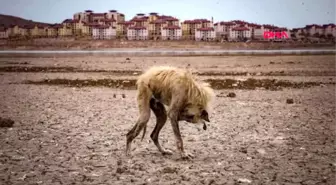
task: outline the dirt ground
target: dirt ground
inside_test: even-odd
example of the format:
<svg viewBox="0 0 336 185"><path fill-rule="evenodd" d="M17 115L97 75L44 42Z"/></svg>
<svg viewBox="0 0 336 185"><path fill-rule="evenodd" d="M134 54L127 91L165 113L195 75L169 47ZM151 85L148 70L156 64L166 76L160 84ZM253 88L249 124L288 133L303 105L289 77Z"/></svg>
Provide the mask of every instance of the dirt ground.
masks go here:
<svg viewBox="0 0 336 185"><path fill-rule="evenodd" d="M93 39L85 40L77 40L73 38L53 39L47 38L40 38L42 39L27 40L29 41L20 40L16 40L0 41L0 49L4 50L8 49L43 50L51 50L55 49L57 50L61 49L64 50L79 49L83 50L90 49L102 49L135 48L168 48L189 49L193 48L204 49L282 49L286 48L299 49L305 49L310 48L314 49L319 48L326 48L335 49L335 43L330 42L324 43L303 43L295 42L275 43L264 41L254 41L246 43L244 42L205 42L185 40L173 41L164 41L156 40L158 41L150 40L145 41L115 40L91 40Z"/></svg>
<svg viewBox="0 0 336 185"><path fill-rule="evenodd" d="M251 57L247 56L223 57L130 57L86 57L18 58L12 57L0 58L0 117L14 120L14 126L0 128L0 184L8 185L101 184L238 184L304 185L323 184L335 184L336 153L335 140L335 81L335 56L331 55L319 56L267 56ZM163 146L175 152L172 156L162 156L149 137L155 125L155 119L153 113L149 122L145 139L141 142L139 137L135 139L130 157L125 156L126 133L131 129L137 118L136 92L132 83L141 72L150 66L163 64L189 68L199 75L199 79L211 81L217 95L213 111L206 131L202 130L202 125L193 125L181 121L180 127L185 149L196 157L190 161L181 160L177 152L172 129L168 120L158 139ZM227 96L234 92L236 96Z"/></svg>

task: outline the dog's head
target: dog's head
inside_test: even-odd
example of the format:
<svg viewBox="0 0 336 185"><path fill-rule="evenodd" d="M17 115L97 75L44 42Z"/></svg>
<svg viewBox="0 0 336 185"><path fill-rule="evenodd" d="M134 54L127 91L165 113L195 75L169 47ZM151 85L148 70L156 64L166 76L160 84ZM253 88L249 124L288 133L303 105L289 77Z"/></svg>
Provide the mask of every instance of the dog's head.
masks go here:
<svg viewBox="0 0 336 185"><path fill-rule="evenodd" d="M184 108L180 113L179 120L183 120L192 123L204 123L204 121L210 122L208 112L205 107L203 107L199 105L187 104Z"/></svg>

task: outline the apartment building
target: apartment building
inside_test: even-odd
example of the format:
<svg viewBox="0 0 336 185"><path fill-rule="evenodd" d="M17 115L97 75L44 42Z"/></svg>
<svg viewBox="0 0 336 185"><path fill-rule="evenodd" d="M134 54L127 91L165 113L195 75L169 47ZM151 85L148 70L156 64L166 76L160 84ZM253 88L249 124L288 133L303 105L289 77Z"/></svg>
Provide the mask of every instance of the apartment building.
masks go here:
<svg viewBox="0 0 336 185"><path fill-rule="evenodd" d="M53 24L55 25L50 25L47 29L47 37L52 38L54 38L58 36L58 29L62 27L62 25L58 24Z"/></svg>
<svg viewBox="0 0 336 185"><path fill-rule="evenodd" d="M116 20L116 22L124 22L125 20L125 15L116 11L117 10L111 10L105 13L95 13L91 10L86 10L83 12L79 12L74 14L73 17L74 20L77 20L88 23L99 23L100 21L101 20L108 19L112 20L111 19Z"/></svg>
<svg viewBox="0 0 336 185"><path fill-rule="evenodd" d="M322 25L323 29L324 29L323 34L324 36L329 37L331 36L336 37L336 25L334 24L324 24L326 25Z"/></svg>
<svg viewBox="0 0 336 185"><path fill-rule="evenodd" d="M17 36L20 35L20 30L18 25L11 24L13 25L10 25L8 29L9 29L9 37L13 36Z"/></svg>
<svg viewBox="0 0 336 185"><path fill-rule="evenodd" d="M143 26L138 27L136 26L132 26L134 27L129 27L127 33L127 39L130 40L147 40L148 38L148 30L147 28Z"/></svg>
<svg viewBox="0 0 336 185"><path fill-rule="evenodd" d="M172 16L162 15L161 16L156 13L150 13L149 20L149 28L148 26L149 33L149 37L152 39L159 39L157 38L162 37L163 34L165 35L170 32L170 33L174 34L179 32L177 28L178 26L179 28L179 19L176 18ZM165 33L163 33L162 34L163 29ZM168 39L166 38L165 38L163 39Z"/></svg>
<svg viewBox="0 0 336 185"><path fill-rule="evenodd" d="M208 27L204 27L206 28L200 28L196 29L195 36L195 40L198 41L214 41L216 38L216 34L214 28Z"/></svg>
<svg viewBox="0 0 336 185"><path fill-rule="evenodd" d="M317 36L324 35L324 30L323 26L317 25L318 24L313 24L311 25L306 25L305 30L304 28L304 32L308 35L306 36Z"/></svg>
<svg viewBox="0 0 336 185"><path fill-rule="evenodd" d="M0 39L7 39L9 36L9 29L4 26L0 26Z"/></svg>
<svg viewBox="0 0 336 185"><path fill-rule="evenodd" d="M138 13L137 15L130 20L130 22L134 22L136 27L145 27L147 28L149 24L149 17L147 16L144 15L146 14Z"/></svg>
<svg viewBox="0 0 336 185"><path fill-rule="evenodd" d="M181 24L183 35L184 35L188 38L196 38L195 35L197 29L204 28L212 28L213 26L213 22L206 19L195 19L193 20L186 20L183 22Z"/></svg>
<svg viewBox="0 0 336 185"><path fill-rule="evenodd" d="M131 27L135 26L135 22L127 21L123 22L121 22L117 23L117 36L119 37L123 37L125 36L126 38L127 34L128 28Z"/></svg>
<svg viewBox="0 0 336 185"><path fill-rule="evenodd" d="M27 26L23 25L19 25L18 28L18 36L23 36L21 37L28 36L28 31Z"/></svg>
<svg viewBox="0 0 336 185"><path fill-rule="evenodd" d="M97 39L106 40L114 39L116 36L116 28L111 26L105 25L96 25L92 27L92 35L93 39Z"/></svg>
<svg viewBox="0 0 336 185"><path fill-rule="evenodd" d="M162 27L161 35L162 33L161 38L163 40L180 40L182 37L182 31L181 27L174 25L169 25L171 26L167 26L163 28Z"/></svg>
<svg viewBox="0 0 336 185"><path fill-rule="evenodd" d="M58 28L58 37L69 37L73 35L73 28L70 26L65 25L67 24L62 24L60 28Z"/></svg>
<svg viewBox="0 0 336 185"><path fill-rule="evenodd" d="M242 25L235 27L230 29L229 32L229 40L238 40L247 39L251 39L252 35L252 33L251 28L244 26L240 26Z"/></svg>
<svg viewBox="0 0 336 185"><path fill-rule="evenodd" d="M226 39L229 38L230 32L231 29L237 26L236 23L232 22L227 22L221 21L223 22L216 23L215 22L214 27L216 34L217 37L224 38Z"/></svg>

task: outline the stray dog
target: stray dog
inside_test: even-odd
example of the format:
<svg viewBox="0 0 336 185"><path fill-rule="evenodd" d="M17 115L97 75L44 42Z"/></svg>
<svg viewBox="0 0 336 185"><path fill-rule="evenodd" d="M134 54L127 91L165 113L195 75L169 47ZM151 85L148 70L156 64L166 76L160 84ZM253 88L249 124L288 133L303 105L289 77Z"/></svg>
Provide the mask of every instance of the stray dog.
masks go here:
<svg viewBox="0 0 336 185"><path fill-rule="evenodd" d="M158 67L153 67L141 75L139 77L137 81L137 100L139 112L139 116L136 123L126 135L127 142L126 145L126 156L130 155L131 144L134 138L136 138L143 129L142 141L145 135L147 122L149 121L151 109L153 111L156 117L156 125L150 136L154 143L162 154L172 154L171 150L164 149L160 144L158 140L159 133L169 117L172 126L176 141L177 148L180 154L182 159L189 159L194 156L184 150L178 122L183 120L192 123L203 123L203 129L206 129L205 121L210 122L209 117L209 112L210 104L214 98L214 93L209 84L197 82L189 71L167 66L160 66ZM167 112L164 105L170 106L169 107Z"/></svg>

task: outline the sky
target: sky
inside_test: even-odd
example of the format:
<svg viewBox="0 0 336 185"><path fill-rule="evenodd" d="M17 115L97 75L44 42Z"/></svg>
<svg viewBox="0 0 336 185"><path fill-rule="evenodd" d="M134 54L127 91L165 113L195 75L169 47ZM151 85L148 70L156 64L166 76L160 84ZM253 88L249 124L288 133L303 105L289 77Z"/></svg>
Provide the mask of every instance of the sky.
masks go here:
<svg viewBox="0 0 336 185"><path fill-rule="evenodd" d="M138 13L143 13L147 14L151 12L156 12L162 15L171 15L183 21L190 19L203 18L211 20L213 16L214 22L234 20L243 20L254 23L263 24L273 24L277 26L290 28L303 27L308 24L322 24L335 23L336 15L335 8L335 0L118 0L27 0L1 0L0 14L12 15L40 22L53 23L59 23L68 18L72 18L74 13L83 11L89 9L95 12L102 13L112 9L125 14L127 21Z"/></svg>

